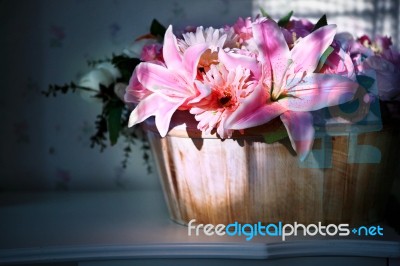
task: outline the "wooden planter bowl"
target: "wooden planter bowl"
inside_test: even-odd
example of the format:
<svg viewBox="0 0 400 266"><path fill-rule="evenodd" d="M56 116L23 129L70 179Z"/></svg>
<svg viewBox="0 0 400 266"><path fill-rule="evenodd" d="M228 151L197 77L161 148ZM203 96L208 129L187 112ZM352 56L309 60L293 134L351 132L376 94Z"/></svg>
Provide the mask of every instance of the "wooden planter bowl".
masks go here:
<svg viewBox="0 0 400 266"><path fill-rule="evenodd" d="M288 139L272 144L265 143L261 133L281 125L275 122L246 131L244 135L239 134L230 139L221 140L214 135L204 135L195 128L195 123L178 124L179 119L174 119L169 134L164 138L160 137L152 122L145 125L164 191L171 218L178 223L185 224L196 218L196 223L227 224L237 221L241 223L275 223L281 221L285 223L297 222L307 224L322 222L324 224L337 223L348 223L352 225L359 225L381 221L394 177L399 155L399 139L390 128L375 132L357 134L345 132L339 136L326 136L316 138L313 151L304 163L300 163L290 144ZM367 152L379 151L369 159ZM371 145L368 150L365 145Z"/></svg>

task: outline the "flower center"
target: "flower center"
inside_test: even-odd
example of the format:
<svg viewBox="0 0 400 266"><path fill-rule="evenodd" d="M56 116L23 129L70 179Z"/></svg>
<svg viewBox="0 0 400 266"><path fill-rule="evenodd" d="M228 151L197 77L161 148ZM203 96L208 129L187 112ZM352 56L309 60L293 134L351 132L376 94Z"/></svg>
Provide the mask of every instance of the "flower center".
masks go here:
<svg viewBox="0 0 400 266"><path fill-rule="evenodd" d="M271 99L274 101L276 101L286 96L286 91L284 87L286 76L289 69L293 63L293 60L289 58L285 69L280 79L279 83L276 83L275 80L272 82L271 92Z"/></svg>
<svg viewBox="0 0 400 266"><path fill-rule="evenodd" d="M221 107L229 107L233 104L231 103L232 95L228 92L224 92L221 98L218 99L218 101Z"/></svg>
<svg viewBox="0 0 400 266"><path fill-rule="evenodd" d="M205 72L209 70L211 65L215 65L218 64L218 54L217 52L213 52L209 49L208 48L201 56L198 65L198 67L203 69Z"/></svg>

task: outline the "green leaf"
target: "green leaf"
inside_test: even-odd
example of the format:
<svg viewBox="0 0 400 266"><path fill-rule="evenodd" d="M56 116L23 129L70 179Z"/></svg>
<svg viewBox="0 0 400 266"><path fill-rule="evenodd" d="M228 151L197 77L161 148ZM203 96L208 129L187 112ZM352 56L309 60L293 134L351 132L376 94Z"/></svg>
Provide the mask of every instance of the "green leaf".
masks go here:
<svg viewBox="0 0 400 266"><path fill-rule="evenodd" d="M269 19L273 19L272 18L262 7L260 7L260 11L263 17L265 17Z"/></svg>
<svg viewBox="0 0 400 266"><path fill-rule="evenodd" d="M290 11L289 13L280 19L279 18L278 24L280 27L284 27L289 23L290 19L293 14L293 11Z"/></svg>
<svg viewBox="0 0 400 266"><path fill-rule="evenodd" d="M159 22L155 19L154 18L150 27L150 33L155 36L162 37L160 38L164 37L166 30L166 28Z"/></svg>
<svg viewBox="0 0 400 266"><path fill-rule="evenodd" d="M311 32L313 32L322 27L328 25L326 14L324 14L318 21L315 25Z"/></svg>
<svg viewBox="0 0 400 266"><path fill-rule="evenodd" d="M287 137L288 137L288 135L286 129L277 129L263 134L264 140L266 143L271 144L278 141L283 139Z"/></svg>
<svg viewBox="0 0 400 266"><path fill-rule="evenodd" d="M112 145L116 144L121 130L121 116L123 108L124 107L120 105L116 105L109 108L108 112L107 121L108 125L109 137L111 145Z"/></svg>
<svg viewBox="0 0 400 266"><path fill-rule="evenodd" d="M334 51L334 48L330 46L329 46L321 56L320 60L319 61L318 65L316 69L316 72L319 72L322 68L330 54Z"/></svg>
<svg viewBox="0 0 400 266"><path fill-rule="evenodd" d="M356 78L358 83L367 90L369 90L371 88L375 81L375 79L368 76L362 75L357 75Z"/></svg>

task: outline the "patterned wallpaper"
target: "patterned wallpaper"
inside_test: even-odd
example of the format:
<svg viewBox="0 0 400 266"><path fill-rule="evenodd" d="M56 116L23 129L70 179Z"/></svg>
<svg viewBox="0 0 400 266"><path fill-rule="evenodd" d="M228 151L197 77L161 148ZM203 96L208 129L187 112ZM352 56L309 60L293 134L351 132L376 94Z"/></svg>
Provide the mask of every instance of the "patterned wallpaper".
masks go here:
<svg viewBox="0 0 400 266"><path fill-rule="evenodd" d="M139 144L135 147L137 151L131 156L127 169L121 167L124 143L120 143L100 153L98 149L91 149L89 139L94 130L94 120L101 107L98 104L86 101L77 94L61 95L55 98L46 98L39 93L47 88L48 84L63 84L72 80L77 81L88 70L87 61L104 58L114 53L119 53L138 36L147 33L152 19L156 18L165 25L174 24L177 28L189 25L221 25L234 22L238 16L250 16L252 8L251 1L229 0L198 1L194 2L182 0L165 1L161 0L136 1L120 0L63 0L59 1L47 0L19 0L15 1L0 1L1 58L5 58L5 63L1 64L1 79L3 95L0 99L0 111L2 119L0 146L0 166L1 170L0 189L47 189L68 190L91 189L156 189L160 187L156 173L147 174Z"/></svg>
<svg viewBox="0 0 400 266"><path fill-rule="evenodd" d="M154 173L148 175L139 151L133 154L126 169L122 168L121 163L123 156L123 142L100 153L98 149L91 149L89 138L94 131L94 120L101 107L98 104L86 101L78 95L71 94L52 98L44 98L40 92L47 88L48 84L63 84L72 80L76 81L88 70L87 61L104 58L114 53L118 53L138 36L147 32L152 19L156 18L165 25L172 24L177 28L182 28L187 25L222 26L226 23L232 23L240 16L250 16L256 12L259 6L263 6L274 16L280 15L295 7L299 15L307 15L315 20L313 10L324 12L312 0L290 1L290 6L281 6L284 1L240 0L218 0L198 1L176 0L99 0L18 0L12 1L0 0L0 44L1 57L4 61L0 65L0 77L3 95L0 99L0 112L1 116L0 139L0 189L47 189L54 190L107 189L159 189L158 179ZM352 25L355 31L361 26L373 33L374 25L361 13L356 17L365 24ZM398 38L398 22L396 27L381 26ZM375 1L358 1L362 5L369 5ZM387 1L398 7L399 0ZM340 22L339 14L333 14L333 19ZM346 12L356 12L357 6Z"/></svg>

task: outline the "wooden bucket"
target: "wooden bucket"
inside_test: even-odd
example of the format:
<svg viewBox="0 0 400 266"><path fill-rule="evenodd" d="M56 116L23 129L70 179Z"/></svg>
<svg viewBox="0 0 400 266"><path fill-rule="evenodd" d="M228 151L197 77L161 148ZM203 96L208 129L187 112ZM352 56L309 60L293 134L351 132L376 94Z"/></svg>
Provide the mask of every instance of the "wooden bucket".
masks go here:
<svg viewBox="0 0 400 266"><path fill-rule="evenodd" d="M291 147L288 139L272 144L265 143L261 133L275 128L282 123L271 122L264 126L245 131L244 135L236 135L231 139L222 140L213 135L204 135L195 128L195 123L178 124L183 120L174 118L170 131L165 138L161 138L152 122L146 123L147 132L158 170L171 218L178 223L185 224L196 218L196 223L227 224L235 222L244 223L274 223L278 222L289 223L297 222L307 224L322 222L322 224L338 223L348 223L352 225L361 225L381 221L394 177L399 156L399 138L391 130L385 128L381 131L358 134L344 132L339 136L322 135L316 138L314 149L305 162L301 163ZM379 151L370 158L367 152Z"/></svg>

